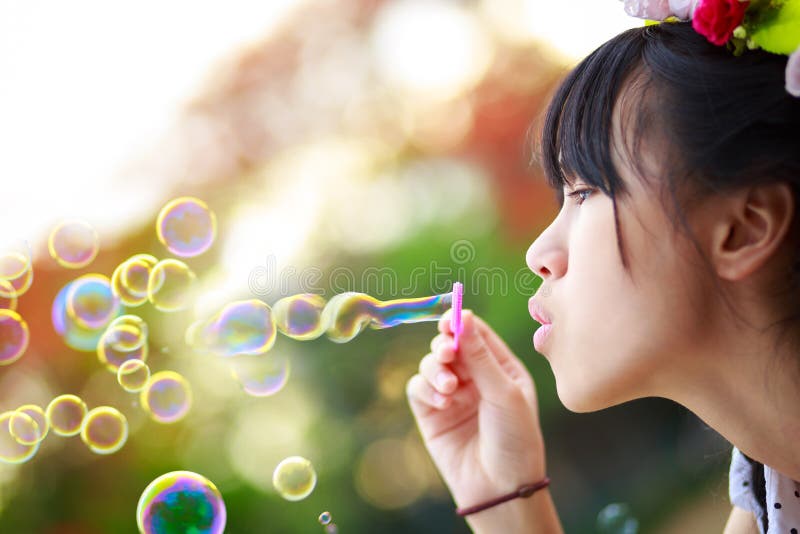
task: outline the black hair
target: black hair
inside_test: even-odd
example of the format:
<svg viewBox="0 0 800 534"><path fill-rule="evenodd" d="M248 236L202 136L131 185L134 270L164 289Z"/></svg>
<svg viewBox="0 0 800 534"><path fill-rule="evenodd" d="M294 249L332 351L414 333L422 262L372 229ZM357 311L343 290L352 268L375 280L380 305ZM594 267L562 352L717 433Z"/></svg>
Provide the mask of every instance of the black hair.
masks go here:
<svg viewBox="0 0 800 534"><path fill-rule="evenodd" d="M800 243L797 211L800 194L800 98L792 97L785 89L786 56L748 49L738 56L725 46L713 45L693 29L689 21L643 26L624 31L595 50L575 67L557 88L545 115L539 146L534 151L560 206L563 202L563 187L577 178L612 198L618 247L626 273L629 268L619 230L617 200L623 201L629 192L612 158L616 140L642 182L654 186L676 230L682 229L690 239L711 275L711 266L686 221L685 213L711 195L733 191L745 186L783 182L792 187L795 209L792 230L786 239L794 246L794 263L787 280L789 291L798 292L800 273ZM647 168L645 158L638 157L645 142L659 165L656 173ZM611 124L616 104L624 138L617 141ZM788 327L800 319L800 306L786 318L775 323ZM716 276L710 277L724 296ZM761 472L763 487L763 464L752 472ZM775 293L787 295L784 286ZM672 203L663 202L668 193Z"/></svg>

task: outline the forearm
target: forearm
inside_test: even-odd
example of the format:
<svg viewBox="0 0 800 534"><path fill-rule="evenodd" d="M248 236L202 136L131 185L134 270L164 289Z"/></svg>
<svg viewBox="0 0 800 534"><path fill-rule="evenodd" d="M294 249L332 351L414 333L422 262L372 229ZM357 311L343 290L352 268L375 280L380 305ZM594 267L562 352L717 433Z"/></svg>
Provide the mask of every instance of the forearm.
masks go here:
<svg viewBox="0 0 800 534"><path fill-rule="evenodd" d="M492 534L500 532L507 534L563 534L563 530L549 490L546 488L538 491L528 498L518 498L471 515L466 517L468 523L474 534Z"/></svg>

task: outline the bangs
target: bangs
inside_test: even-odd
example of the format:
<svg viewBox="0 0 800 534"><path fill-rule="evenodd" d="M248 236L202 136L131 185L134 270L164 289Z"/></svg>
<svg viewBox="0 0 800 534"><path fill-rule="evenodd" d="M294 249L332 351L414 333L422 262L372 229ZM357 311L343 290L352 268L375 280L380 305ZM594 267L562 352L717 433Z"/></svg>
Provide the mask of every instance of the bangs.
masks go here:
<svg viewBox="0 0 800 534"><path fill-rule="evenodd" d="M614 141L612 118L615 104L623 93L620 117L623 121L621 130L626 131L624 116L634 117L636 130L632 136L635 146L629 147L622 143L628 155L636 154L646 125L645 100L647 81L642 75L642 56L645 40L642 28L633 28L616 36L598 48L569 73L556 92L547 110L541 138L540 161L548 183L555 191L559 207L563 205L565 184L571 186L576 178L600 190L613 199L617 194L626 192L624 183L613 163L612 156ZM627 157L636 166L637 157Z"/></svg>

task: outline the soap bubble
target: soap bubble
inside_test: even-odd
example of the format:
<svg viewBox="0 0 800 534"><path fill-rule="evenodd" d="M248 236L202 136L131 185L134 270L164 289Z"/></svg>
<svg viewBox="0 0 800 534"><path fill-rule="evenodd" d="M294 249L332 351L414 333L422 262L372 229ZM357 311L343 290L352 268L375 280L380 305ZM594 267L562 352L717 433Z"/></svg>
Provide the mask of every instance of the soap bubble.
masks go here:
<svg viewBox="0 0 800 534"><path fill-rule="evenodd" d="M10 427L10 422L16 411L8 411L0 414L0 462L12 464L20 464L29 460L35 455L39 448L39 442L27 445L21 443L11 434Z"/></svg>
<svg viewBox="0 0 800 534"><path fill-rule="evenodd" d="M13 438L19 443L23 445L32 445L40 442L42 433L36 420L25 412L21 412L17 410L12 415L8 422L8 430Z"/></svg>
<svg viewBox="0 0 800 534"><path fill-rule="evenodd" d="M110 280L106 276L99 274L88 274L80 277L72 282L66 295L66 308L67 314L77 325L89 329L98 329L106 326L120 312L120 304L118 298L112 293Z"/></svg>
<svg viewBox="0 0 800 534"><path fill-rule="evenodd" d="M27 242L19 242L0 250L0 278L12 286L15 297L20 297L31 287L33 280L33 267L31 250ZM11 298L12 294L0 286L0 296L7 298Z"/></svg>
<svg viewBox="0 0 800 534"><path fill-rule="evenodd" d="M8 365L17 361L25 352L28 346L30 338L29 328L25 321L17 312L6 309L0 309L0 366Z"/></svg>
<svg viewBox="0 0 800 534"><path fill-rule="evenodd" d="M138 529L143 534L191 533L194 534L223 534L226 522L226 508L220 492L211 481L199 474L188 471L174 471L160 476L151 482L145 489L138 502L136 514Z"/></svg>
<svg viewBox="0 0 800 534"><path fill-rule="evenodd" d="M257 356L239 356L231 360L231 372L233 376L239 383L247 394L258 397L270 396L279 392L288 382L290 371L290 360L285 354L269 354Z"/></svg>
<svg viewBox="0 0 800 534"><path fill-rule="evenodd" d="M81 427L88 410L86 405L82 399L75 395L67 394L63 394L53 399L48 405L45 411L49 425L53 432L58 435L67 437L76 435L81 431Z"/></svg>
<svg viewBox="0 0 800 534"><path fill-rule="evenodd" d="M266 303L256 299L251 299L229 303L218 313L208 320L199 325L191 327L192 333L187 333L193 346L199 346L207 349L220 356L251 355L257 355L262 354L270 350L274 344L276 337L275 319L271 309Z"/></svg>
<svg viewBox="0 0 800 534"><path fill-rule="evenodd" d="M145 388L150 377L150 370L146 363L138 359L132 359L124 362L119 368L117 372L117 378L118 382L125 391L133 393L138 392Z"/></svg>
<svg viewBox="0 0 800 534"><path fill-rule="evenodd" d="M99 250L99 237L94 228L85 221L74 219L61 221L51 232L48 242L48 249L51 256L58 264L66 268L77 269L84 267L91 263L97 255Z"/></svg>
<svg viewBox="0 0 800 534"><path fill-rule="evenodd" d="M148 286L152 270L159 263L156 258L147 254L136 254L123 262L115 269L111 279L112 290L124 305L134 307L144 304L148 299Z"/></svg>
<svg viewBox="0 0 800 534"><path fill-rule="evenodd" d="M328 534L338 534L338 528L336 524L332 523L325 525L325 533Z"/></svg>
<svg viewBox="0 0 800 534"><path fill-rule="evenodd" d="M7 309L13 311L17 309L18 300L16 291L11 283L4 278L0 278L0 309Z"/></svg>
<svg viewBox="0 0 800 534"><path fill-rule="evenodd" d="M149 345L140 339L144 336L141 330L130 324L124 323L108 329L101 336L97 344L97 353L99 361L111 372L117 373L119 368L127 361L134 360L146 361L149 353ZM136 346L133 350L127 347Z"/></svg>
<svg viewBox="0 0 800 534"><path fill-rule="evenodd" d="M138 316L128 314L116 318L108 325L107 330L108 341L112 349L120 351L132 351L137 349L147 342L148 334L148 327L145 321Z"/></svg>
<svg viewBox="0 0 800 534"><path fill-rule="evenodd" d="M292 501L299 501L309 496L315 487L317 479L316 473L310 461L300 456L292 456L283 460L278 464L273 473L273 485L280 495L287 500Z"/></svg>
<svg viewBox="0 0 800 534"><path fill-rule="evenodd" d="M126 417L115 408L107 406L100 406L89 411L84 420L80 433L82 441L88 446L91 451L97 454L111 454L122 448L128 439L128 423Z"/></svg>
<svg viewBox="0 0 800 534"><path fill-rule="evenodd" d="M46 414L42 408L34 404L26 404L16 409L9 422L9 429L13 437L20 443L24 445L31 445L42 441L48 433L49 429L49 425Z"/></svg>
<svg viewBox="0 0 800 534"><path fill-rule="evenodd" d="M159 241L172 253L180 257L194 257L208 250L213 243L216 235L216 218L214 214L203 201L192 197L180 197L171 201L164 206L158 216L156 230Z"/></svg>
<svg viewBox="0 0 800 534"><path fill-rule="evenodd" d="M452 305L452 292L429 297L381 301L366 294L354 292L347 292L335 296L326 304L322 314L322 321L327 327L326 334L332 341L342 343L350 341L368 326L373 329L389 328L401 324L438 320Z"/></svg>
<svg viewBox="0 0 800 534"><path fill-rule="evenodd" d="M600 534L637 534L639 525L638 520L633 517L630 506L624 503L612 503L603 508L598 514L596 522L597 529Z"/></svg>
<svg viewBox="0 0 800 534"><path fill-rule="evenodd" d="M276 327L286 336L299 340L309 340L317 338L324 333L326 326L322 321L322 312L326 304L325 299L319 295L306 293L285 297L279 300L272 306Z"/></svg>
<svg viewBox="0 0 800 534"><path fill-rule="evenodd" d="M190 385L183 376L173 371L161 371L152 375L146 386L140 393L140 401L143 408L154 421L161 423L171 423L182 419L190 410L192 402L192 393Z"/></svg>
<svg viewBox="0 0 800 534"><path fill-rule="evenodd" d="M170 312L185 309L191 304L190 300L196 281L196 275L185 263L174 259L168 259L158 262L151 272L148 283L148 298L153 305L161 311Z"/></svg>
<svg viewBox="0 0 800 534"><path fill-rule="evenodd" d="M52 322L56 332L60 335L68 346L76 350L96 352L98 342L105 330L107 325L105 324L100 325L96 328L89 328L80 324L67 314L67 295L70 291L71 287L74 282L70 282L63 287L58 293L54 299L51 313Z"/></svg>
<svg viewBox="0 0 800 534"><path fill-rule="evenodd" d="M332 519L330 512L326 511L322 512L318 518L318 522L322 525L326 525L330 523Z"/></svg>

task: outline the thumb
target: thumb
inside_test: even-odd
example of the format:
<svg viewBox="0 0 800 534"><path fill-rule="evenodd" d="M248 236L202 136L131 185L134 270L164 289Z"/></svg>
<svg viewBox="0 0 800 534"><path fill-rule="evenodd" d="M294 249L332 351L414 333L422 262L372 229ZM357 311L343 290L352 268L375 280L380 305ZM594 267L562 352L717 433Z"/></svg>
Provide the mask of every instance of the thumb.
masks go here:
<svg viewBox="0 0 800 534"><path fill-rule="evenodd" d="M462 317L462 330L460 334L457 360L467 371L481 395L488 400L499 401L507 397L511 383L510 379L503 369L480 331L475 315L469 310L463 310Z"/></svg>

